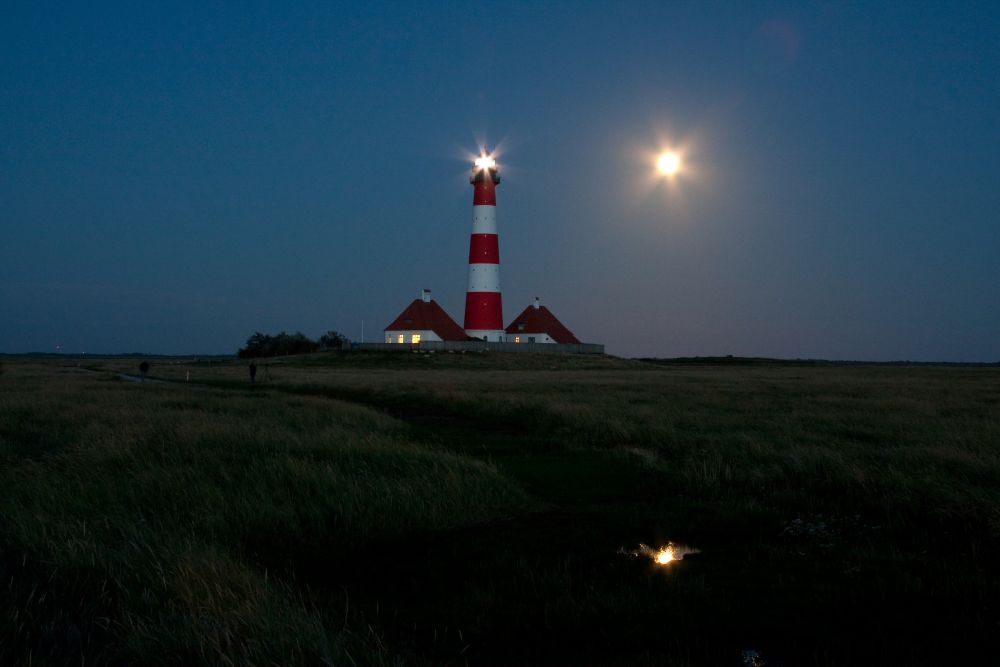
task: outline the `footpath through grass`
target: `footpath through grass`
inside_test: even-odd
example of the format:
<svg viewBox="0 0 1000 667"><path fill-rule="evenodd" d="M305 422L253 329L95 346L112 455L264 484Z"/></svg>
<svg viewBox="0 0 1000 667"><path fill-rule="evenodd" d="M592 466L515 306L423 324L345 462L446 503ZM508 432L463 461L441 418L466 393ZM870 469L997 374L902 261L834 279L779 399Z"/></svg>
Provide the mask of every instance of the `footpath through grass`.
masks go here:
<svg viewBox="0 0 1000 667"><path fill-rule="evenodd" d="M202 664L739 665L741 650L756 649L772 664L990 664L997 653L1000 616L1000 374L996 369L780 366L655 366L605 359L531 359L526 370L510 359L395 357L390 366L332 355L266 363L250 389L241 363L155 365L151 375L178 383L141 386L112 379L132 362L96 363L97 373L42 365L9 365L0 382L4 560L9 614L0 629L0 662L66 660L82 652L96 664ZM670 540L702 550L666 569L619 551Z"/></svg>

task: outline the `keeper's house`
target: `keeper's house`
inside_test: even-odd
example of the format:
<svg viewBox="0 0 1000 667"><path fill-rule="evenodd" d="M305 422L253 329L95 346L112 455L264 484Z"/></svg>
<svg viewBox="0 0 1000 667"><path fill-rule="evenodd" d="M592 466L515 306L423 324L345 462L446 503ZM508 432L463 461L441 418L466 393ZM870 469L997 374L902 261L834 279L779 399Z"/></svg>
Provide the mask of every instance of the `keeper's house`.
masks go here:
<svg viewBox="0 0 1000 667"><path fill-rule="evenodd" d="M533 305L527 307L505 330L507 342L520 343L553 343L577 344L581 342L545 307L540 305L540 299L536 297Z"/></svg>
<svg viewBox="0 0 1000 667"><path fill-rule="evenodd" d="M389 325L385 329L385 343L418 344L423 341L465 341L470 340L462 328L430 296L430 290L423 289L420 298L415 300Z"/></svg>

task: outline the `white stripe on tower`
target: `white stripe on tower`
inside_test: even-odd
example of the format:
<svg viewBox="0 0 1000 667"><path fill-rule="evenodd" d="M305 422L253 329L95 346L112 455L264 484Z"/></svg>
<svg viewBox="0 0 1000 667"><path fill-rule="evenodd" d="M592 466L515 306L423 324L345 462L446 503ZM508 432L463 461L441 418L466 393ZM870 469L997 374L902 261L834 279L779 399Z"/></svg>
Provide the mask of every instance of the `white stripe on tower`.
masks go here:
<svg viewBox="0 0 1000 667"><path fill-rule="evenodd" d="M473 223L472 234L497 234L496 207L495 205L473 205Z"/></svg>
<svg viewBox="0 0 1000 667"><path fill-rule="evenodd" d="M499 253L496 214L496 186L500 180L495 160L484 151L473 166L470 182L474 187L473 222L469 256L469 276L464 323L465 333L471 337L493 341L503 341L502 307L499 276Z"/></svg>

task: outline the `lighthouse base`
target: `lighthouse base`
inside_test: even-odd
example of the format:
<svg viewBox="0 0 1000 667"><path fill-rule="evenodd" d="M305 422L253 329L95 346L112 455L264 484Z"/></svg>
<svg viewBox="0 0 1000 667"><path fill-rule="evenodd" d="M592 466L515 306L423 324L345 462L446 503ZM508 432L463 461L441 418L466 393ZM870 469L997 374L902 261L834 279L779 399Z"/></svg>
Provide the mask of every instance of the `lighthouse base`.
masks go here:
<svg viewBox="0 0 1000 667"><path fill-rule="evenodd" d="M464 331L470 337L489 342L506 342L506 333L502 330L470 330L468 329Z"/></svg>

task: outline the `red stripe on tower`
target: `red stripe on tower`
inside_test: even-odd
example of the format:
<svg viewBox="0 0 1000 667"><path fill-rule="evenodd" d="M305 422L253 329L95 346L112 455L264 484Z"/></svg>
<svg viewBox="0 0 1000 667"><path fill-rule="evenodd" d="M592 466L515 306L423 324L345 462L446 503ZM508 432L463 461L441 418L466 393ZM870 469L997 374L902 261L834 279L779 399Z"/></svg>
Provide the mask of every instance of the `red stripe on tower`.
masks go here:
<svg viewBox="0 0 1000 667"><path fill-rule="evenodd" d="M499 255L498 236L495 234L479 234L473 233L470 242L469 263L484 263L499 264Z"/></svg>
<svg viewBox="0 0 1000 667"><path fill-rule="evenodd" d="M497 326L502 326L502 320L500 315L502 308L500 292L480 292L476 293L468 292L466 296L465 325L467 336L472 332L477 333L494 331Z"/></svg>
<svg viewBox="0 0 1000 667"><path fill-rule="evenodd" d="M498 174L496 183L488 179L480 181L471 180L474 187L474 195L473 206L484 205L496 206L496 191L495 187L499 180ZM495 168L493 173L496 174Z"/></svg>
<svg viewBox="0 0 1000 667"><path fill-rule="evenodd" d="M471 337L495 342L504 340L501 295L499 276L499 251L496 216L496 185L501 181L495 161L485 150L475 162L469 182L474 186L473 209L473 224L469 255L469 276L464 323L465 333Z"/></svg>

